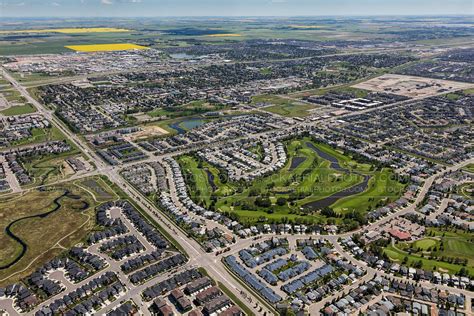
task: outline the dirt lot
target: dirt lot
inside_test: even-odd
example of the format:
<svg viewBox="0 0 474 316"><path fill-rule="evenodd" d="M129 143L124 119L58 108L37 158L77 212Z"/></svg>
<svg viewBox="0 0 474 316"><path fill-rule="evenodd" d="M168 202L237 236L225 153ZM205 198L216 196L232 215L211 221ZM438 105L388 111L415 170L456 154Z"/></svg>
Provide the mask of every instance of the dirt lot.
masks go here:
<svg viewBox="0 0 474 316"><path fill-rule="evenodd" d="M160 127L156 126L143 126L140 131L127 135L125 138L130 141L134 141L138 139L142 139L147 138L154 136L157 136L164 135L168 134L168 131Z"/></svg>
<svg viewBox="0 0 474 316"><path fill-rule="evenodd" d="M386 74L355 85L353 87L366 90L390 93L414 98L417 97L427 97L441 93L445 93L474 87L474 84L452 81L435 79L420 77L400 75L390 74Z"/></svg>

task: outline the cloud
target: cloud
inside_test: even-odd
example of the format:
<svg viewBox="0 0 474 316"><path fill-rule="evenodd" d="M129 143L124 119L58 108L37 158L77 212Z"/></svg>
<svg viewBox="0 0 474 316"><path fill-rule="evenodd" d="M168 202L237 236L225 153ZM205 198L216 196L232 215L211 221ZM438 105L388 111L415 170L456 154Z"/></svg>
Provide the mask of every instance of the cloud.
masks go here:
<svg viewBox="0 0 474 316"><path fill-rule="evenodd" d="M108 5L110 5L114 3L110 0L101 0L101 4Z"/></svg>
<svg viewBox="0 0 474 316"><path fill-rule="evenodd" d="M60 3L56 2L52 2L51 5L56 7L60 6Z"/></svg>

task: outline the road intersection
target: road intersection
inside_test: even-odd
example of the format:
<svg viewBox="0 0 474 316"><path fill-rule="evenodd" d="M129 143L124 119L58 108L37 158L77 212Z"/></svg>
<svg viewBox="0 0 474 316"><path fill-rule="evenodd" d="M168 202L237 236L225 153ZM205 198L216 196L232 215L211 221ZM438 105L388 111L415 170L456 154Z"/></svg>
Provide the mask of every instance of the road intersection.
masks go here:
<svg viewBox="0 0 474 316"><path fill-rule="evenodd" d="M241 249L248 247L255 242L255 238L237 239L236 243L230 246L230 250L218 255L206 252L197 241L190 237L173 221L120 175L120 170L124 167L139 163L161 161L166 157L173 157L182 153L195 150L200 147L192 147L167 154L151 156L138 162L114 166L107 165L88 145L83 139L69 130L65 124L56 117L53 112L31 96L27 89L4 69L2 69L2 74L21 95L30 103L47 119L64 134L69 141L80 149L84 156L96 166L95 170L52 183L57 184L87 177L99 175L105 175L122 190L133 199L136 204L160 225L162 229L175 239L185 251L190 261L179 270L195 266L204 268L214 280L222 283L237 297L251 307L255 315L270 315L275 313L274 308L270 309L255 292L241 286L225 266L221 259L230 254L235 254ZM338 253L350 262L364 269L367 273L356 282L344 288L345 293L376 276L384 276L392 279L397 278L382 271L368 267L366 263L357 260L340 246L338 239L350 236L384 224L394 218L414 210L414 208L422 202L434 181L446 173L460 169L470 163L474 163L474 157L455 165L447 167L442 171L427 178L413 203L356 231L334 235L311 235L312 238L321 238L330 241ZM135 286L129 282L127 277L119 273L120 280L125 284L128 290L122 297L99 312L104 313L118 306L122 300L133 299L140 305L144 305L139 295L144 289L156 283L169 277L169 272L154 278L141 285ZM309 307L310 315L317 315L324 305L340 295L340 293L335 293ZM0 306L11 315L15 315L11 300L2 300ZM441 285L426 284L422 286L433 287L459 294L461 290ZM289 240L290 244L295 244L296 240L308 235L278 235ZM120 272L120 268L117 264L108 266L107 271ZM71 291L78 287L82 283L70 285L67 291ZM255 138L264 136L267 132L249 136ZM36 310L54 299L54 297L40 305ZM466 310L470 311L470 298L465 300L469 303ZM224 141L212 144L215 146L226 143ZM21 192L23 189L17 188L14 193ZM263 239L274 235L262 235ZM176 190L172 190L170 194L176 194ZM148 313L146 309L142 309L144 314ZM461 292L466 295L466 290ZM396 103L389 106L397 106ZM316 123L304 123L310 125Z"/></svg>

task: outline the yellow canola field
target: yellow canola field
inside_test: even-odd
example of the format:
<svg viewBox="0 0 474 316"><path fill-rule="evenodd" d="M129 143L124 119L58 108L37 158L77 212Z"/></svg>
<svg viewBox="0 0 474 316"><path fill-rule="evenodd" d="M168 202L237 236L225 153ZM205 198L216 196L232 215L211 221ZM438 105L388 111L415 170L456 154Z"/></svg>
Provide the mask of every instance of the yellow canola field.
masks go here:
<svg viewBox="0 0 474 316"><path fill-rule="evenodd" d="M131 31L127 29L115 28L59 28L57 29L42 29L20 30L12 30L0 31L0 34L4 34L27 33L48 33L52 32L57 33L71 34L86 33L97 33L104 32L102 33L122 32L126 32Z"/></svg>
<svg viewBox="0 0 474 316"><path fill-rule="evenodd" d="M148 49L148 47L138 45L134 44L124 43L120 43L122 44L99 44L79 45L75 45L65 46L65 47L75 51L82 52L90 52L111 51L119 51L137 49Z"/></svg>
<svg viewBox="0 0 474 316"><path fill-rule="evenodd" d="M205 36L214 37L238 37L242 36L241 34L233 33L226 33L222 34L210 34Z"/></svg>

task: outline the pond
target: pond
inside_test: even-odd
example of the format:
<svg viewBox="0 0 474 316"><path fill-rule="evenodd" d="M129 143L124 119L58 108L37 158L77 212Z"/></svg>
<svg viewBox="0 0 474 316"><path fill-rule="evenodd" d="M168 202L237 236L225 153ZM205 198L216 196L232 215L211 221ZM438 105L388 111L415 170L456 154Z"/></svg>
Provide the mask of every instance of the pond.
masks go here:
<svg viewBox="0 0 474 316"><path fill-rule="evenodd" d="M361 174L357 172L352 173L357 174L363 176L363 180L362 182L350 187L335 193L325 198L315 201L307 203L302 206L305 209L313 210L318 209L322 209L329 206L333 204L340 199L343 198L361 193L367 189L370 178L369 176ZM331 163L330 168L349 174L350 172L349 170L341 166L338 161L337 158L321 150L308 141L306 145L318 154L322 158L329 161Z"/></svg>
<svg viewBox="0 0 474 316"><path fill-rule="evenodd" d="M188 118L190 119L186 119L178 121L174 123L170 124L170 127L174 129L179 133L177 134L182 134L191 129L198 127L202 125L207 122L203 119L197 118Z"/></svg>

